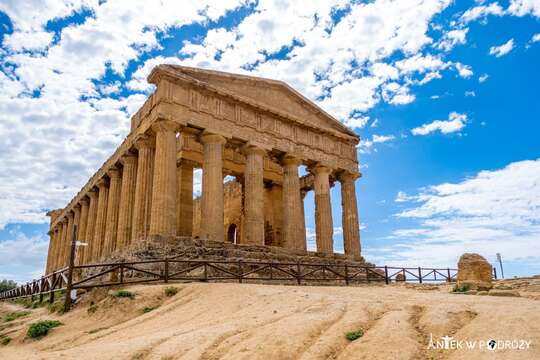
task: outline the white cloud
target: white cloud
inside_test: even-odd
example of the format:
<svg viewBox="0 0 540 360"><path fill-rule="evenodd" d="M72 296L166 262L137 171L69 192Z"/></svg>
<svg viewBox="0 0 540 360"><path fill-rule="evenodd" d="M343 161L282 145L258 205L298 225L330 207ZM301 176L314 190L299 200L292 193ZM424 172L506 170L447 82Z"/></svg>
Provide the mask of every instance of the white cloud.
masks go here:
<svg viewBox="0 0 540 360"><path fill-rule="evenodd" d="M182 50L182 54L188 57L181 62L187 65L220 69L227 71L245 72L283 80L318 102L324 109L345 121L357 112L364 112L372 108L382 99L392 104L404 104L414 100L414 94L409 94L402 78L406 75L386 59L399 50L407 57L420 57L419 50L433 42L427 34L432 17L448 6L451 1L445 0L427 2L418 0L406 3L382 0L350 5L349 10L338 23L332 23L331 12L345 7L342 1L310 2L283 2L260 1L256 8L256 12L246 17L236 28L226 31L219 29L212 30L201 43L188 42ZM382 96L383 86L389 82L399 83L402 91L386 98ZM286 58L266 61L265 54L271 54L285 47L291 48ZM294 41L299 45L291 47ZM369 70L366 75L363 69Z"/></svg>
<svg viewBox="0 0 540 360"><path fill-rule="evenodd" d="M426 264L428 258L431 265L455 264L463 252L478 252L485 255L491 255L500 251L507 260L521 260L540 264L540 159L512 163L502 169L493 171L483 171L470 178L458 183L446 183L425 188L415 197L416 205L396 215L400 218L405 218L417 222L417 227L396 230L392 235L400 241L392 248L397 258L407 259L408 263Z"/></svg>
<svg viewBox="0 0 540 360"><path fill-rule="evenodd" d="M157 36L159 32L183 25L217 19L228 10L238 7L242 2L228 0L216 2L179 3L174 1L163 1L158 4L149 4L144 1L116 2L70 1L63 4L57 1L4 1L0 3L0 10L6 13L13 24L14 34L5 36L2 71L0 75L0 149L3 155L0 159L0 229L9 223L43 223L48 221L44 214L48 209L65 206L67 202L86 182L91 175L115 149L129 131L130 123L129 118L142 104L147 96L137 93L117 98L107 98L121 89L122 84L118 82L103 83L102 78L107 70L123 78L128 63L150 49L158 47ZM92 15L79 22L68 25L60 30L58 41L51 43L52 32L47 32L45 26L49 21L66 17L84 8L90 10Z"/></svg>
<svg viewBox="0 0 540 360"><path fill-rule="evenodd" d="M398 191L396 198L394 201L399 203L406 202L407 202L414 199L414 197L412 197L406 194L406 193L402 191Z"/></svg>
<svg viewBox="0 0 540 360"><path fill-rule="evenodd" d="M411 130L413 135L427 135L434 132L439 131L443 134L447 134L459 131L465 127L467 120L467 115L454 112L450 112L448 120L436 120L430 123L422 125Z"/></svg>
<svg viewBox="0 0 540 360"><path fill-rule="evenodd" d="M540 40L540 33L536 33L538 34L534 34L531 39L531 42L539 42Z"/></svg>
<svg viewBox="0 0 540 360"><path fill-rule="evenodd" d="M509 53L514 47L514 41L515 40L511 39L505 43L499 46L495 46L491 47L490 46L489 55L493 55L496 57L501 57Z"/></svg>
<svg viewBox="0 0 540 360"><path fill-rule="evenodd" d="M489 75L488 74L484 74L480 76L479 75L478 81L481 83L485 82L489 77Z"/></svg>
<svg viewBox="0 0 540 360"><path fill-rule="evenodd" d="M372 139L373 143L382 143L390 141L396 138L392 135L373 135Z"/></svg>
<svg viewBox="0 0 540 360"><path fill-rule="evenodd" d="M540 2L537 0L511 0L510 5L507 11L511 14L515 16L524 16L530 14L536 17L540 17Z"/></svg>
<svg viewBox="0 0 540 360"><path fill-rule="evenodd" d="M462 21L466 23L480 19L485 19L488 15L500 16L504 15L504 11L502 7L496 2L486 5L482 5L471 8L464 12L460 19Z"/></svg>
<svg viewBox="0 0 540 360"><path fill-rule="evenodd" d="M369 117L365 116L361 116L359 117L354 117L347 119L344 123L344 124L353 129L362 128L368 123L369 119Z"/></svg>
<svg viewBox="0 0 540 360"><path fill-rule="evenodd" d="M465 91L464 95L467 97L475 97L476 95L476 93L475 92L471 90L472 91Z"/></svg>
<svg viewBox="0 0 540 360"><path fill-rule="evenodd" d="M372 140L361 140L357 147L361 153L369 153L372 149L373 145L377 144L378 143L383 143L391 141L395 139L395 135L378 135L374 134L371 139Z"/></svg>
<svg viewBox="0 0 540 360"><path fill-rule="evenodd" d="M458 62L454 64L456 69L457 69L459 76L463 78L469 78L474 74L471 67L472 66L466 65Z"/></svg>
<svg viewBox="0 0 540 360"><path fill-rule="evenodd" d="M461 45L466 43L466 36L468 32L468 27L463 29L456 29L446 32L437 46L439 48L448 51L455 47L457 45Z"/></svg>
<svg viewBox="0 0 540 360"><path fill-rule="evenodd" d="M46 258L48 247L48 242L46 235L28 236L21 232L16 227L10 234L10 238L6 240L0 240L0 259L9 260L0 262L0 270L1 278L6 278L20 283L39 278L43 273L45 266Z"/></svg>
<svg viewBox="0 0 540 360"><path fill-rule="evenodd" d="M53 37L53 33L42 31L36 31L34 32L15 32L11 35L7 35L4 40L4 44L9 50L18 52L19 51L27 50L32 51L37 51L45 49L52 41Z"/></svg>

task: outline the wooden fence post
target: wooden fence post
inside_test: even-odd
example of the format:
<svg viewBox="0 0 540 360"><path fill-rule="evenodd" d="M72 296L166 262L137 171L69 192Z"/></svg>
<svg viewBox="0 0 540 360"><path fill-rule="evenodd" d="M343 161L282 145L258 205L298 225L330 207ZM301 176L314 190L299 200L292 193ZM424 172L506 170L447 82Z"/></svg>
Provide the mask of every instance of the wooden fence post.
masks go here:
<svg viewBox="0 0 540 360"><path fill-rule="evenodd" d="M73 272L74 261L76 248L76 243L77 225L73 225L73 230L71 240L72 238L71 244L71 248L68 266L68 270L66 288L66 292L64 306L64 312L68 312L70 309L72 300L71 297L71 292Z"/></svg>
<svg viewBox="0 0 540 360"><path fill-rule="evenodd" d="M448 276L447 281L450 282L451 282L452 279L451 278L450 270L451 269L447 268L447 274Z"/></svg>
<svg viewBox="0 0 540 360"><path fill-rule="evenodd" d="M345 264L345 282L347 286L349 285L349 281L348 266L349 265Z"/></svg>
<svg viewBox="0 0 540 360"><path fill-rule="evenodd" d="M238 264L239 276L238 281L239 279L239 283L242 283L243 279L243 265L241 260L238 260Z"/></svg>
<svg viewBox="0 0 540 360"><path fill-rule="evenodd" d="M165 257L164 270L164 283L168 283L169 277L169 264L168 257Z"/></svg>
<svg viewBox="0 0 540 360"><path fill-rule="evenodd" d="M421 285L423 281L422 280L422 276L421 267L418 267L418 274L419 278L419 282Z"/></svg>
<svg viewBox="0 0 540 360"><path fill-rule="evenodd" d="M51 277L52 278L51 282L49 298L49 302L50 304L54 303L54 289L56 281L56 273L53 273Z"/></svg>
<svg viewBox="0 0 540 360"><path fill-rule="evenodd" d="M40 286L39 302L42 303L43 301L43 291L45 280L44 282L44 277L41 277Z"/></svg>
<svg viewBox="0 0 540 360"><path fill-rule="evenodd" d="M300 285L301 285L301 270L300 263L298 260L297 265L297 284Z"/></svg>
<svg viewBox="0 0 540 360"><path fill-rule="evenodd" d="M497 280L497 271L495 267L493 267L493 275L495 280Z"/></svg>
<svg viewBox="0 0 540 360"><path fill-rule="evenodd" d="M385 264L385 282L387 286L389 284L388 269L388 268Z"/></svg>

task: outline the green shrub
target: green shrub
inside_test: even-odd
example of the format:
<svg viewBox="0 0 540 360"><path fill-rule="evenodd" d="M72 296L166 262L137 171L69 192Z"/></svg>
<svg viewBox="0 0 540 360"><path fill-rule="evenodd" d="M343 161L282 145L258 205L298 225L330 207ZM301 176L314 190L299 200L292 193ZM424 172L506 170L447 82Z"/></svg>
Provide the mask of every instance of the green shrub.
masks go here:
<svg viewBox="0 0 540 360"><path fill-rule="evenodd" d="M92 314L96 312L98 308L96 304L93 302L91 302L89 306L87 312L89 313L87 314Z"/></svg>
<svg viewBox="0 0 540 360"><path fill-rule="evenodd" d="M152 311L156 309L157 307L158 306L154 306L152 307L144 307L143 309L143 313L147 313Z"/></svg>
<svg viewBox="0 0 540 360"><path fill-rule="evenodd" d="M8 344L12 340L9 336L5 335L0 335L0 344L4 346Z"/></svg>
<svg viewBox="0 0 540 360"><path fill-rule="evenodd" d="M352 341L356 340L364 335L364 333L362 329L357 329L359 330L348 332L344 336L348 339L346 340Z"/></svg>
<svg viewBox="0 0 540 360"><path fill-rule="evenodd" d="M453 292L463 293L468 291L470 290L470 286L468 284L464 284L460 286L459 286L456 284L453 289Z"/></svg>
<svg viewBox="0 0 540 360"><path fill-rule="evenodd" d="M5 314L4 321L7 322L12 321L21 317L23 317L28 315L31 313L28 311L22 311L18 312L13 312L6 315Z"/></svg>
<svg viewBox="0 0 540 360"><path fill-rule="evenodd" d="M64 304L61 302L54 302L53 304L49 304L48 307L50 313L56 313L60 315L64 314Z"/></svg>
<svg viewBox="0 0 540 360"><path fill-rule="evenodd" d="M17 287L17 283L11 280L10 280L2 279L4 280L0 280L0 292L13 289Z"/></svg>
<svg viewBox="0 0 540 360"><path fill-rule="evenodd" d="M27 336L31 338L40 338L46 336L51 328L53 328L61 325L63 324L59 321L55 320L41 320L43 321L38 321L31 324L30 325L27 332Z"/></svg>
<svg viewBox="0 0 540 360"><path fill-rule="evenodd" d="M171 297L177 294L178 292L178 288L173 286L169 286L171 287L166 287L164 290L164 292L167 297Z"/></svg>
<svg viewBox="0 0 540 360"><path fill-rule="evenodd" d="M129 291L125 290L118 290L112 295L115 297L126 297L132 299L135 297L135 294Z"/></svg>

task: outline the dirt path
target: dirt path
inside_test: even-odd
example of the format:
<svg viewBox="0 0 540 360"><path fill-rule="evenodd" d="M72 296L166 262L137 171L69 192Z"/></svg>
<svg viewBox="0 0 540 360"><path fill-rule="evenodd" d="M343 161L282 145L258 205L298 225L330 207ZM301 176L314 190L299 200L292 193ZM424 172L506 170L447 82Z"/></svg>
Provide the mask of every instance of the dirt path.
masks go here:
<svg viewBox="0 0 540 360"><path fill-rule="evenodd" d="M50 315L46 309L35 309L29 316L21 318L0 333L8 333L14 339L6 346L0 346L0 359L265 359L525 359L540 359L540 302L533 299L449 294L447 289L420 291L401 286L327 287L305 287L239 284L176 284L179 291L174 297L165 297L162 285L129 287L136 299L111 297L104 291L96 291L86 295L73 311L64 315ZM522 339L532 341L529 350L447 349L429 349L430 339L439 340L444 335L459 340L503 340ZM48 336L38 341L24 338L30 320L57 318L65 324L52 330ZM350 342L344 333L358 329L364 330L363 338ZM0 316L15 309L12 304L0 304ZM92 300L97 311L88 312ZM144 307L156 307L145 314Z"/></svg>

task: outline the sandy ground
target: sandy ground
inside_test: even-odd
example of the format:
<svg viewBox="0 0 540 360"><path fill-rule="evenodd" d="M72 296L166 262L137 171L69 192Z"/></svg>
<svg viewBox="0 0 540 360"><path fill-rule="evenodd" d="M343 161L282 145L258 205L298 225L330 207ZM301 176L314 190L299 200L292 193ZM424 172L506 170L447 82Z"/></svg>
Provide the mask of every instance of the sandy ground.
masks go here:
<svg viewBox="0 0 540 360"><path fill-rule="evenodd" d="M31 315L14 321L0 332L14 338L7 346L0 346L0 359L326 359L540 359L540 301L528 298L484 296L451 294L446 286L440 288L403 286L321 287L239 284L202 284L174 284L180 291L173 297L164 296L164 285L144 285L127 288L136 294L135 299L113 297L104 290L92 291L70 312L64 315L50 314L46 308L33 310ZM472 350L460 349L429 349L431 333L435 341L446 335L458 340L526 340L531 342L528 349L519 350L505 349L489 350L485 347ZM59 319L64 325L54 329L42 340L24 338L28 323L37 319ZM364 330L363 338L350 342L344 333L358 329ZM17 308L14 304L1 303L0 316ZM89 314L90 301L94 301L98 311ZM143 313L143 307L156 307L154 311Z"/></svg>

